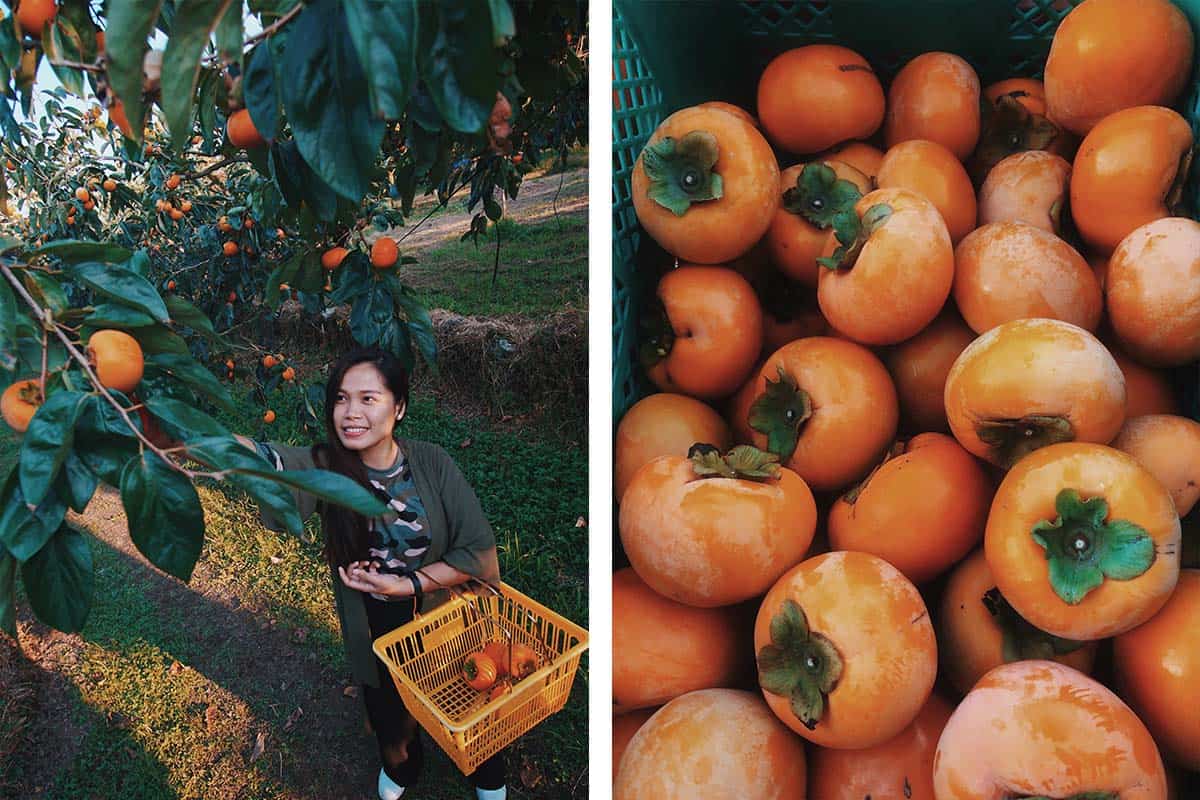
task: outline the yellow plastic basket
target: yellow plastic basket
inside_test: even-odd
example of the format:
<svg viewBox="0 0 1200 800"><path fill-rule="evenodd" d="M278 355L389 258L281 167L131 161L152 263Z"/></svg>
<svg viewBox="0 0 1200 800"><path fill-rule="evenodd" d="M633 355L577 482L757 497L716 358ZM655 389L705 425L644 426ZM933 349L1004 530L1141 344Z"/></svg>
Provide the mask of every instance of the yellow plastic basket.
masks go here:
<svg viewBox="0 0 1200 800"><path fill-rule="evenodd" d="M581 656L589 644L587 631L503 582L497 591L490 588L463 594L374 641L373 650L387 666L402 699L411 714L464 773L470 775L480 764L565 706ZM460 673L463 658L503 635L530 647L537 653L539 668L494 701L467 686Z"/></svg>

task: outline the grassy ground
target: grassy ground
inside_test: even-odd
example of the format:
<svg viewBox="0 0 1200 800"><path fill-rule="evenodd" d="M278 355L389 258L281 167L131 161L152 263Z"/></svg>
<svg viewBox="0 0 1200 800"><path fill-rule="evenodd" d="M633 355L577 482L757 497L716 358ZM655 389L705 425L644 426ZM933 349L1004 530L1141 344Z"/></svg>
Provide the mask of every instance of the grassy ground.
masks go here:
<svg viewBox="0 0 1200 800"><path fill-rule="evenodd" d="M372 797L376 764L373 739L364 733L357 705L341 696L348 678L315 516L300 539L262 529L252 503L234 490L201 488L208 530L202 561L189 585L165 578L113 544L101 518L84 517L83 529L95 528L96 601L84 631L76 638L53 634L30 620L21 596L23 646L35 639L42 654L55 653L42 700L56 702L72 744L50 758L51 775L43 787L22 783L32 762L19 756L0 775L21 787L18 796L57 798L285 798ZM524 431L520 437L490 428L486 421L456 419L427 400L415 403L404 423L404 435L438 442L450 451L476 490L494 526L505 580L586 627L587 528L575 525L587 510L586 452ZM586 654L567 707L515 744L509 763L510 798L587 797L587 659ZM466 798L470 787L437 748L427 741L426 771L418 792L424 798ZM269 430L239 430L255 437L297 441L290 414ZM11 439L0 436L0 467L16 455ZM307 685L277 686L272 679L308 675ZM243 398L238 419L257 419L259 410ZM29 740L25 756L53 744ZM276 660L284 656L305 667L286 670ZM308 698L297 723L298 697ZM258 736L267 744L256 755Z"/></svg>
<svg viewBox="0 0 1200 800"><path fill-rule="evenodd" d="M440 308L466 315L542 314L567 308L586 309L588 256L586 215L565 215L533 223L521 223L503 219L475 244L472 240L450 242L422 254L419 263L405 267L405 280L418 290L421 300L430 308ZM496 227L500 236L500 265L493 289L492 278L496 255Z"/></svg>

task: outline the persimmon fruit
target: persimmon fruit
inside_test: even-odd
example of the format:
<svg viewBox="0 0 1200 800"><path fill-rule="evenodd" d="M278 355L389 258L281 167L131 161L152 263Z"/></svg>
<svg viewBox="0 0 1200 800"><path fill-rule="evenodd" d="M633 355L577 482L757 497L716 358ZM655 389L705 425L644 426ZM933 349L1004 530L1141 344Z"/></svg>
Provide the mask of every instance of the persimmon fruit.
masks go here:
<svg viewBox="0 0 1200 800"><path fill-rule="evenodd" d="M133 390L142 379L144 366L142 349L134 337L120 330L107 329L97 331L89 338L86 349L88 360L102 385L127 394Z"/></svg>
<svg viewBox="0 0 1200 800"><path fill-rule="evenodd" d="M1164 605L1175 586L1180 568L1181 527L1172 497L1151 472L1126 453L1104 445L1086 442L1065 442L1044 447L1024 457L1007 474L996 491L985 533L985 555L999 590L1019 614L1035 626L1058 637L1076 640L1095 640L1123 633L1149 619Z"/></svg>
<svg viewBox="0 0 1200 800"><path fill-rule="evenodd" d="M38 407L45 401L39 380L27 379L15 382L5 389L0 398L0 412L6 424L18 433L23 433L27 428Z"/></svg>
<svg viewBox="0 0 1200 800"><path fill-rule="evenodd" d="M612 586L613 618L612 693L614 712L619 714L635 709L658 706L691 691L736 686L749 671L750 663L749 637L746 631L746 614L739 607L697 608L663 597L645 584L631 567L613 573Z"/></svg>
<svg viewBox="0 0 1200 800"><path fill-rule="evenodd" d="M780 466L776 456L747 446L734 447L727 455L711 447L698 446L686 457L663 455L639 469L623 493L619 514L619 534L630 563L647 585L667 598L690 605L709 608L733 604L763 594L780 575L803 558L815 532L817 512L811 489L795 472Z"/></svg>
<svg viewBox="0 0 1200 800"><path fill-rule="evenodd" d="M673 113L659 125L636 160L630 179L633 205L642 228L668 252L681 261L699 264L718 264L730 261L753 247L766 231L779 204L779 169L771 147L756 127L738 115L716 108L691 107Z"/></svg>
<svg viewBox="0 0 1200 800"><path fill-rule="evenodd" d="M1047 660L1030 660L1001 665L987 673L956 708L940 736L934 760L934 793L937 800L986 800L1013 795L1010 788L1019 787L1017 796L1112 800L1166 800L1166 780L1161 756L1147 728L1120 698L1100 683L1070 667Z"/></svg>
<svg viewBox="0 0 1200 800"><path fill-rule="evenodd" d="M1063 441L1107 443L1115 437L1125 419L1125 395L1124 377L1108 349L1088 331L1064 321L1037 318L1008 321L982 334L961 353L947 376L944 398L948 422L955 437L970 452L1005 469L1037 448Z"/></svg>
<svg viewBox="0 0 1200 800"><path fill-rule="evenodd" d="M670 798L725 797L741 800L804 800L806 796L806 761L803 743L774 716L760 698L749 692L730 689L708 689L682 695L661 708L637 730L626 746L619 765L612 793L614 800L662 800Z"/></svg>
<svg viewBox="0 0 1200 800"><path fill-rule="evenodd" d="M730 428L716 411L701 401L684 395L656 392L635 403L623 416L617 427L614 443L614 491L618 503L633 476L642 466L657 457L667 455L685 456L693 445L699 442L712 444L723 452L730 448L732 441Z"/></svg>
<svg viewBox="0 0 1200 800"><path fill-rule="evenodd" d="M897 735L915 719L931 693L937 666L935 635L925 603L916 588L900 571L879 557L851 550L818 555L793 567L772 586L761 603L753 631L760 686L769 707L789 728L813 743L827 747L858 749L880 745Z"/></svg>
<svg viewBox="0 0 1200 800"><path fill-rule="evenodd" d="M774 58L761 73L757 90L757 106L760 120L769 139L788 152L799 154L815 153L848 140L868 139L877 131L884 119L885 97L880 81L865 58L847 47L825 44L813 44L789 50Z"/></svg>

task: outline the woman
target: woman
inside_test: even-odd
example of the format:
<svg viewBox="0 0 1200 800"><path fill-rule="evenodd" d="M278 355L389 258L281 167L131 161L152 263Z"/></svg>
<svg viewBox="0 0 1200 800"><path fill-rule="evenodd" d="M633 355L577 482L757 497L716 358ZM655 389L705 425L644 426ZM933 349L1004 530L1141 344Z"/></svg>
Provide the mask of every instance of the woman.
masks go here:
<svg viewBox="0 0 1200 800"><path fill-rule="evenodd" d="M493 534L474 493L449 455L438 445L394 436L408 406L408 374L395 357L379 348L359 348L346 354L333 366L327 383L325 414L327 441L308 448L256 442L238 435L238 441L262 455L279 470L322 468L348 475L377 493L391 508L382 518L367 519L344 507L320 502L307 493L295 492L301 520L319 510L325 537L325 557L330 565L336 603L347 655L355 681L361 684L368 717L377 738L382 766L377 784L380 800L396 800L417 780L423 763L422 741L385 665L372 652L371 641L410 621L416 604L425 612L448 599L448 592L438 587L453 586L475 578L494 584L500 581ZM483 763L470 777L480 800L503 800L506 796L503 752ZM281 531L284 525L262 510L263 525Z"/></svg>

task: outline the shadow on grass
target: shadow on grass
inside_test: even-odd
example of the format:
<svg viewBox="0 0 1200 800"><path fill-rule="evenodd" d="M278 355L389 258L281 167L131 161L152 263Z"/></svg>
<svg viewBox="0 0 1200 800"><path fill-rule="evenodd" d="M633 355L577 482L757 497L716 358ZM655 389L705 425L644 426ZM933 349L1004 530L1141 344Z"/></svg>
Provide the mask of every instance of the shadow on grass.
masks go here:
<svg viewBox="0 0 1200 800"><path fill-rule="evenodd" d="M29 728L25 730L23 742L10 756L11 762L0 767L6 779L0 785L0 796L33 800L55 800L59 798L102 797L142 798L146 800L176 800L180 797L172 788L167 770L130 731L122 729L122 719L104 713L88 705L76 684L65 674L34 663L18 650L13 657L23 662L17 667L22 685L18 688L31 691L34 698ZM38 624L22 619L22 628L26 631ZM11 640L6 639L0 646L13 649Z"/></svg>
<svg viewBox="0 0 1200 800"><path fill-rule="evenodd" d="M82 530L95 534L96 600L80 639L84 667L74 676L48 672L46 691L71 697L70 707L82 716L83 744L69 760L50 754L64 751L52 720L40 719L31 731L33 752L59 763L46 798L160 798L195 797L210 800L248 796L299 798L371 798L379 764L374 738L364 728L361 700L343 695L347 676L321 663L316 652L296 640L296 631L272 623L280 609L237 607L197 592L196 577L190 586L159 572L138 557L106 541L88 518L72 520ZM430 742L425 772L419 786L424 797L466 797L470 785ZM41 644L61 636L25 615L24 626ZM113 709L129 730L114 729L105 719ZM151 753L134 739L132 731L153 741ZM264 745L261 756L253 752L260 737ZM37 791L28 784L18 796ZM127 540L122 521L120 536Z"/></svg>

